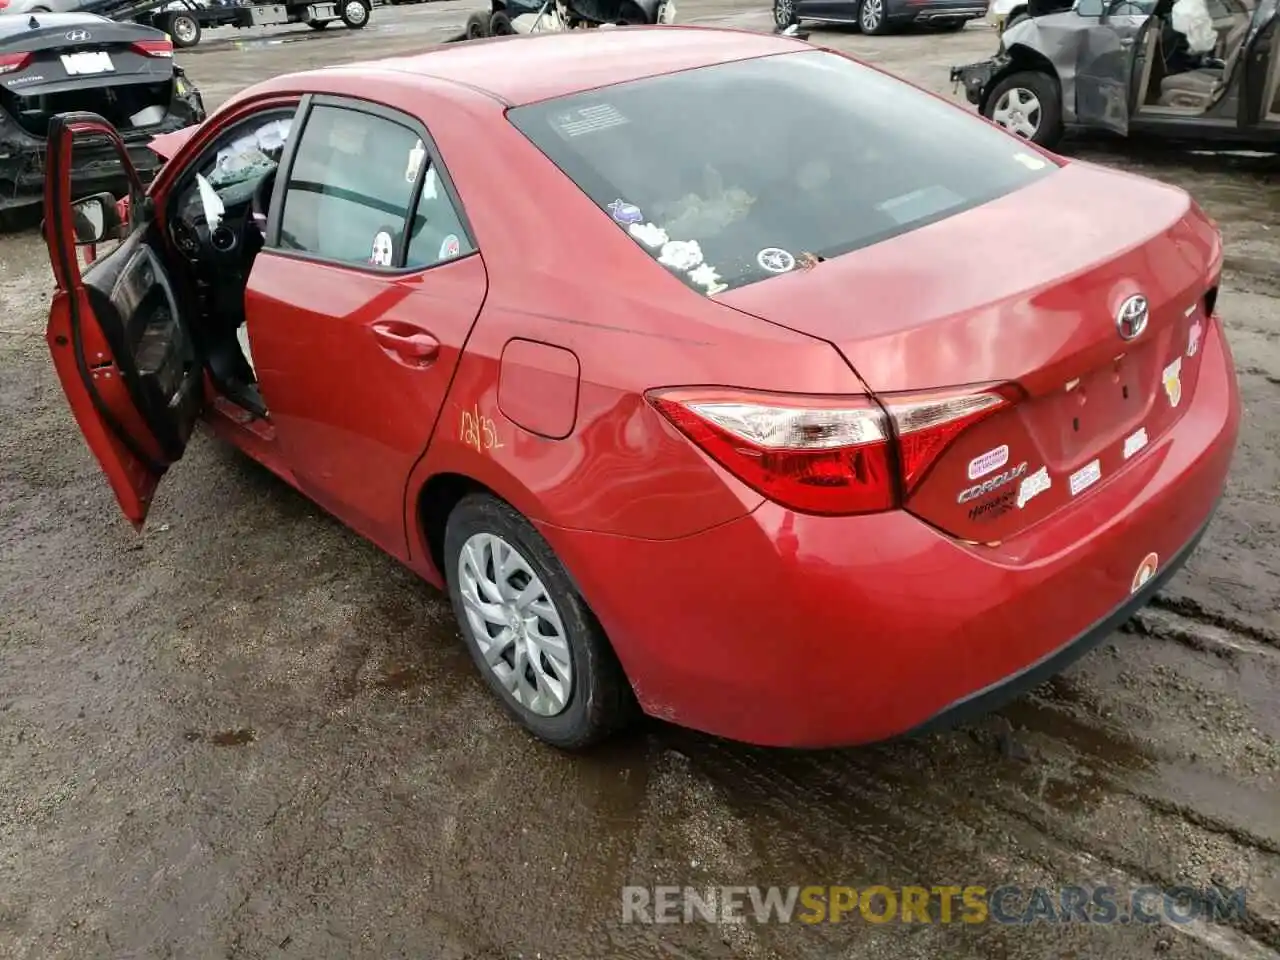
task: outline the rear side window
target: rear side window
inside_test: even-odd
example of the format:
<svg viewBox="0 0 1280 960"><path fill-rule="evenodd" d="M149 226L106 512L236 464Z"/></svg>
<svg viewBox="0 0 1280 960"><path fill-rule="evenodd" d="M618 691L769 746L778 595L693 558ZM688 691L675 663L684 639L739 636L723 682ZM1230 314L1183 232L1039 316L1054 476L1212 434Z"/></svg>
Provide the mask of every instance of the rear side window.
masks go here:
<svg viewBox="0 0 1280 960"><path fill-rule="evenodd" d="M319 105L310 112L301 135L286 190L280 230L280 246L340 262L363 265L391 266L402 238L418 171L407 171L408 160L416 146L421 156L419 138L412 130L386 118L356 110Z"/></svg>
<svg viewBox="0 0 1280 960"><path fill-rule="evenodd" d="M1009 136L957 108L886 75L829 52L807 51L707 67L623 84L509 110L509 119L643 249L699 292L714 294L874 244L968 210L1051 174L1056 166Z"/></svg>

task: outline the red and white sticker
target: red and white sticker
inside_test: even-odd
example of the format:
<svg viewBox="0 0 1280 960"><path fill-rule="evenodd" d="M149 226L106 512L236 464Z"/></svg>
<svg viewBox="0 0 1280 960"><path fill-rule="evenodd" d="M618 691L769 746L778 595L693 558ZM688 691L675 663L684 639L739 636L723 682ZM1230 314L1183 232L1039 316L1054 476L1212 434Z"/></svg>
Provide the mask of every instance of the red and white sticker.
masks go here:
<svg viewBox="0 0 1280 960"><path fill-rule="evenodd" d="M992 472L1006 464L1009 459L1009 445L1002 445L974 458L968 463L968 480L975 480Z"/></svg>
<svg viewBox="0 0 1280 960"><path fill-rule="evenodd" d="M1138 592L1157 572L1159 564L1158 554L1151 552L1142 560L1135 573L1131 585L1131 594Z"/></svg>

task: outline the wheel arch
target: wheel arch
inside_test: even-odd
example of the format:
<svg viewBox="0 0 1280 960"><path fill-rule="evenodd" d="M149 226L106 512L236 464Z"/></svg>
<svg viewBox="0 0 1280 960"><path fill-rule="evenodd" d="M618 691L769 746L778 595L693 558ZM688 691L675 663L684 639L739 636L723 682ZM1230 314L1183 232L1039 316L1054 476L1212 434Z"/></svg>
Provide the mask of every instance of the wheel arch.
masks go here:
<svg viewBox="0 0 1280 960"><path fill-rule="evenodd" d="M420 485L414 501L416 529L413 533L421 540L418 545L443 589L447 589L447 578L444 554L445 531L449 516L463 499L472 494L486 494L505 503L536 526L536 522L518 502L522 497L511 498L487 484L467 474L456 472L440 472L430 476ZM557 554L563 570L587 607L591 610L591 604L568 562ZM548 544L554 553L554 545Z"/></svg>
<svg viewBox="0 0 1280 960"><path fill-rule="evenodd" d="M1057 72L1052 63L1045 55L1023 44L1015 43L1004 52L1010 61L987 82L981 101L978 105L979 112L985 116L992 93L1003 80L1012 74L1031 71L1043 73L1051 78L1061 88L1061 82Z"/></svg>

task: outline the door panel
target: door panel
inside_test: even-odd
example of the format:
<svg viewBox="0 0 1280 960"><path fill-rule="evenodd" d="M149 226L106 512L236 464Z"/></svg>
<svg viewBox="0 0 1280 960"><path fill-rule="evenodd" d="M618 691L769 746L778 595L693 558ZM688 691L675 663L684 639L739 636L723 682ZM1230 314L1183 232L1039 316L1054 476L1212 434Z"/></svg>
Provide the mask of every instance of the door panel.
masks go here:
<svg viewBox="0 0 1280 960"><path fill-rule="evenodd" d="M117 153L131 189L130 209L140 215L142 190L119 135L111 125L96 115L80 113L56 116L49 126L45 192L45 237L56 281L46 337L60 383L87 443L106 476L126 517L138 527L144 522L155 489L167 468L181 457L202 405L202 368L161 257L153 224L137 221L117 248L84 268L80 267L69 177L76 143L91 142L96 150L108 143Z"/></svg>
<svg viewBox="0 0 1280 960"><path fill-rule="evenodd" d="M1085 125L1109 130L1123 135L1128 133L1136 40L1147 18L1133 13L1136 9L1132 3L1119 0L1109 6L1116 12L1085 29L1077 58L1075 110L1078 121Z"/></svg>
<svg viewBox="0 0 1280 960"><path fill-rule="evenodd" d="M389 276L263 251L251 272L247 300L248 323L259 383L284 456L301 487L318 502L396 556L407 555L403 507L405 487L412 467L427 446L461 351L488 289L481 257L467 256L417 273Z"/></svg>

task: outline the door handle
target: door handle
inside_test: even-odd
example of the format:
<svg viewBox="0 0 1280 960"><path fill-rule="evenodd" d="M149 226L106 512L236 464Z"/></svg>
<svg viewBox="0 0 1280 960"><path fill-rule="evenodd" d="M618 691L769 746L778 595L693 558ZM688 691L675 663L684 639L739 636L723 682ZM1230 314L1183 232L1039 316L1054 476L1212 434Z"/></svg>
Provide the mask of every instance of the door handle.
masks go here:
<svg viewBox="0 0 1280 960"><path fill-rule="evenodd" d="M1120 47L1124 49L1131 48L1134 44L1134 38L1122 38L1119 42Z"/></svg>
<svg viewBox="0 0 1280 960"><path fill-rule="evenodd" d="M386 321L372 325L373 334L382 349L399 361L412 366L427 366L437 358L440 346L439 342L434 336L418 327L406 323L394 321Z"/></svg>

